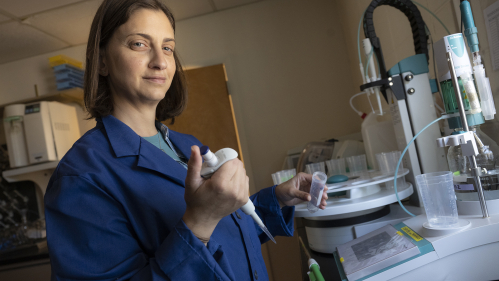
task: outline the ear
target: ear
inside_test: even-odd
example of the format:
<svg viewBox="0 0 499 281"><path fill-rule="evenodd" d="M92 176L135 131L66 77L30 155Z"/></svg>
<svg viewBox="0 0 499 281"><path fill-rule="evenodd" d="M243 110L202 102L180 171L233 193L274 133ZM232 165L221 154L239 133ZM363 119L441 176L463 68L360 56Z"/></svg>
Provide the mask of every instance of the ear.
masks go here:
<svg viewBox="0 0 499 281"><path fill-rule="evenodd" d="M108 76L108 69L106 61L105 53L104 50L100 50L99 59L99 68L98 66L99 74L102 76Z"/></svg>

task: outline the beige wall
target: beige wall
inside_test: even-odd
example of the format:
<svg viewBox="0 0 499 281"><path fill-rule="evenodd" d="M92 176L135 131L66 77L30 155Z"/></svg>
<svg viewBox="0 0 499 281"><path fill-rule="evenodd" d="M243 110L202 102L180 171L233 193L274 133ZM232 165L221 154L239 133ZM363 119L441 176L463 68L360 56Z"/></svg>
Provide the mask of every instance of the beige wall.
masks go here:
<svg viewBox="0 0 499 281"><path fill-rule="evenodd" d="M413 46L412 34L408 20L400 11L388 6L381 6L375 10L374 19L376 33L380 39L387 69L402 59L415 54ZM340 14L340 19L345 36L349 60L358 64L357 43L357 32L359 20L371 0L336 0ZM484 9L497 0L470 0L473 11L476 27L477 25L480 45L480 52L489 78L496 102L499 98L499 72L492 70L490 53L483 13ZM456 18L455 8L453 0L418 0L417 2L425 6L443 21L451 33L459 33L459 22L460 18ZM447 35L446 31L436 19L428 12L422 8L418 7L430 31L435 42ZM498 142L499 140L499 120L496 114L495 120L482 125L482 130ZM352 82L359 86L362 82L358 67L351 67ZM434 78L432 55L430 51L430 76ZM364 37L361 27L361 41ZM362 106L358 106L368 111L368 108Z"/></svg>

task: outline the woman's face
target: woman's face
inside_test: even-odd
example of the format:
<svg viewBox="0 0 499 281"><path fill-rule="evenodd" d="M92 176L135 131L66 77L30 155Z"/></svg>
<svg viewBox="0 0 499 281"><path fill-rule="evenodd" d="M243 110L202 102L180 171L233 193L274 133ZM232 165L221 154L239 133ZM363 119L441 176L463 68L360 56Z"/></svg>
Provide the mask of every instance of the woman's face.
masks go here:
<svg viewBox="0 0 499 281"><path fill-rule="evenodd" d="M99 70L100 74L108 77L108 81L115 103L126 101L135 106L146 105L156 106L164 97L171 84L176 68L173 52L175 47L174 32L170 22L164 12L148 9L139 9L132 14L127 22L119 27L112 36L102 56Z"/></svg>

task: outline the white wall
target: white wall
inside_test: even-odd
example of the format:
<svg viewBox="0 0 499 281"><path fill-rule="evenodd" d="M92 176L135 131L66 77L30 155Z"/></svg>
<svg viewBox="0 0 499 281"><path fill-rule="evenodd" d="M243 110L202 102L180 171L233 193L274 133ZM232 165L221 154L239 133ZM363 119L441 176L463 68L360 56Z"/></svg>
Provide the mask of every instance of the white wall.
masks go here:
<svg viewBox="0 0 499 281"><path fill-rule="evenodd" d="M0 65L0 104L12 103L18 100L32 98L36 97L35 92L35 85L37 85L39 95L52 94L56 92L56 88L55 77L49 64L48 58L59 54L64 54L81 61L85 61L85 56L86 44L84 44L49 53L12 62Z"/></svg>

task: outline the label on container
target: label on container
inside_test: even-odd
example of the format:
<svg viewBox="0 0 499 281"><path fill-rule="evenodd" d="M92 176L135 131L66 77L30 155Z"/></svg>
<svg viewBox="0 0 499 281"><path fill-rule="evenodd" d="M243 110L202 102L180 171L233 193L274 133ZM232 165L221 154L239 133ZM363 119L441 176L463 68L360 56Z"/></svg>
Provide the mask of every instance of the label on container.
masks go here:
<svg viewBox="0 0 499 281"><path fill-rule="evenodd" d="M322 200L324 188L323 190L322 188L317 199L316 207L317 205L317 208L320 204Z"/></svg>
<svg viewBox="0 0 499 281"><path fill-rule="evenodd" d="M454 189L457 190L474 191L475 189L473 184L454 184Z"/></svg>
<svg viewBox="0 0 499 281"><path fill-rule="evenodd" d="M406 226L406 227L401 228L401 230L408 234L411 238L418 242L418 241L422 241L420 240L424 239L415 232L413 230Z"/></svg>

